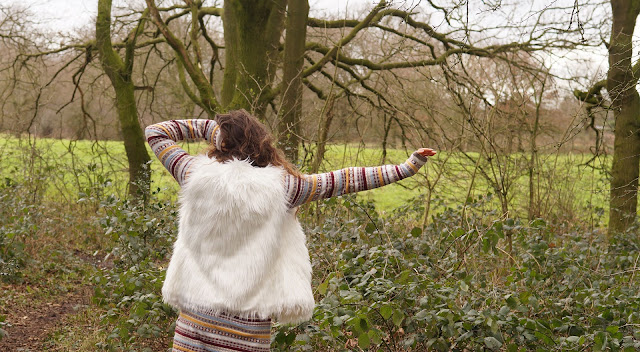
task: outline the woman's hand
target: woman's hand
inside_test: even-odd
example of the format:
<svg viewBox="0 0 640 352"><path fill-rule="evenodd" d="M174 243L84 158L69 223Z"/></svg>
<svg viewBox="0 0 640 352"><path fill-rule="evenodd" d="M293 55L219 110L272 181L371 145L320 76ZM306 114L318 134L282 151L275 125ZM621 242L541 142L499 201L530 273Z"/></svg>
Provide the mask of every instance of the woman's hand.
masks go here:
<svg viewBox="0 0 640 352"><path fill-rule="evenodd" d="M419 154L425 157L428 157L436 155L436 151L430 148L421 148L416 151L419 153Z"/></svg>

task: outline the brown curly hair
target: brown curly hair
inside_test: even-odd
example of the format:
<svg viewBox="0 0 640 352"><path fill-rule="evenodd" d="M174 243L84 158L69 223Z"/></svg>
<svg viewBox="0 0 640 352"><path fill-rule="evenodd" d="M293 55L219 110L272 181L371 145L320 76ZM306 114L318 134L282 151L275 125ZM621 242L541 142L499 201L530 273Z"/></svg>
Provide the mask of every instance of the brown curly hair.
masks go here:
<svg viewBox="0 0 640 352"><path fill-rule="evenodd" d="M215 119L220 129L220 137L222 141L221 150L218 150L215 145L211 145L207 148L206 153L210 158L214 158L221 163L235 158L240 160L244 160L248 159L253 166L258 167L264 167L270 165L283 167L289 174L296 175L300 175L300 172L289 162L285 158L281 150L273 146L273 138L262 123L256 118L243 109L231 111L226 114L218 114Z"/></svg>

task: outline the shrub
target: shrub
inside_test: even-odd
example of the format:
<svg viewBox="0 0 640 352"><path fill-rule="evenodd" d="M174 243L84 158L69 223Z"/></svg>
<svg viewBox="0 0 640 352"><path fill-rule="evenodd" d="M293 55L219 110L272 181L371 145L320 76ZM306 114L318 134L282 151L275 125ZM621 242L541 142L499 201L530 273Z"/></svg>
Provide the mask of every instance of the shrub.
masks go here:
<svg viewBox="0 0 640 352"><path fill-rule="evenodd" d="M172 336L172 322L175 318L175 312L168 306L162 302L160 292L164 278L165 268L176 231L176 209L167 202L158 200L156 196L160 190L155 190L147 204L120 200L112 196L104 200L102 204L104 215L99 221L106 234L111 237L112 247L107 257L112 259L113 267L102 269L92 280L96 283L94 301L106 310L101 318L108 331L108 339L97 347L110 350L137 350L152 342L152 338Z"/></svg>
<svg viewBox="0 0 640 352"><path fill-rule="evenodd" d="M637 291L633 273L638 269L638 236L631 232L606 243L602 234L578 229L563 232L541 219L529 222L517 219L497 219L483 210L488 197L482 197L458 207L444 207L426 223L420 219L424 213L422 199L417 198L386 218L378 214L372 203L359 201L354 195L316 203L301 210L300 217L306 229L314 270L313 283L317 305L311 321L295 326L275 326L272 348L277 351L341 351L362 350L385 351L515 351L636 350L640 348L640 336L636 328L640 322L640 295ZM175 235L176 209L152 195L149 205L121 201L112 197L103 202L101 224L113 242L109 257L113 259L113 267L102 271L93 278L96 284L95 301L105 309L102 319L107 326L109 339L98 346L107 349L143 350L153 336L171 338L175 313L160 301L160 291L171 244Z"/></svg>
<svg viewBox="0 0 640 352"><path fill-rule="evenodd" d="M472 351L501 350L512 351L637 350L640 346L640 336L636 328L640 322L640 295L633 284L630 269L637 270L637 256L629 256L637 244L628 240L615 241L610 247L599 233L581 231L559 234L541 219L530 222L508 219L491 221L473 204L463 212L462 207L448 208L434 216L430 224L423 229L417 226L423 210L419 198L387 219L379 218L370 204L357 202L353 197L338 200L330 200L308 210L303 217L308 220L309 247L313 256L317 306L312 321L298 326L278 326L273 347L282 351L308 351L319 350L338 351L361 350L390 351ZM509 253L506 240L512 238L513 250Z"/></svg>
<svg viewBox="0 0 640 352"><path fill-rule="evenodd" d="M0 280L6 282L17 283L22 281L23 274L22 271L28 261L28 255L25 251L25 240L28 238L34 238L37 234L39 220L42 209L41 205L31 197L29 197L22 184L15 183L13 180L7 178L4 183L0 187Z"/></svg>

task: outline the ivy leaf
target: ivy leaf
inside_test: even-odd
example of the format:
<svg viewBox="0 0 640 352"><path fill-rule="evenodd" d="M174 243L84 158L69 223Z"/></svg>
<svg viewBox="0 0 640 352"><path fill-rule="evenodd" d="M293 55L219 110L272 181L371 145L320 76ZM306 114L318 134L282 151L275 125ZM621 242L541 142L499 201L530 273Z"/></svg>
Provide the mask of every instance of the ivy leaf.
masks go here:
<svg viewBox="0 0 640 352"><path fill-rule="evenodd" d="M404 315L401 311L397 310L393 313L393 315L392 319L394 324L399 327L400 327L402 322L404 319Z"/></svg>
<svg viewBox="0 0 640 352"><path fill-rule="evenodd" d="M359 324L361 331L365 332L369 329L369 325L366 319L362 318L359 319Z"/></svg>
<svg viewBox="0 0 640 352"><path fill-rule="evenodd" d="M506 302L509 308L514 309L516 308L518 303L516 299L511 295L508 295L505 299Z"/></svg>
<svg viewBox="0 0 640 352"><path fill-rule="evenodd" d="M469 288L468 284L464 281L460 281L460 288L463 292L467 292L469 289Z"/></svg>
<svg viewBox="0 0 640 352"><path fill-rule="evenodd" d="M376 226L373 223L369 222L365 227L365 232L369 234L371 234L376 230Z"/></svg>
<svg viewBox="0 0 640 352"><path fill-rule="evenodd" d="M502 343L495 338L490 336L491 337L485 337L484 340L486 347L492 350L498 350L502 345Z"/></svg>
<svg viewBox="0 0 640 352"><path fill-rule="evenodd" d="M507 352L518 352L519 348L517 344L513 343L507 346Z"/></svg>
<svg viewBox="0 0 640 352"><path fill-rule="evenodd" d="M606 335L604 332L600 331L595 334L594 339L594 351L602 351L604 350L608 340Z"/></svg>
<svg viewBox="0 0 640 352"><path fill-rule="evenodd" d="M358 343L359 347L363 349L367 349L370 345L370 339L368 335L369 334L363 333L359 335L358 339Z"/></svg>
<svg viewBox="0 0 640 352"><path fill-rule="evenodd" d="M344 322L344 319L341 317L333 317L332 324L334 326L342 326Z"/></svg>
<svg viewBox="0 0 640 352"><path fill-rule="evenodd" d="M464 229L460 228L456 228L451 234L453 238L458 238L464 235L465 233Z"/></svg>
<svg viewBox="0 0 640 352"><path fill-rule="evenodd" d="M288 334L287 335L285 339L285 343L288 345L292 345L295 340L296 336L296 333L292 331Z"/></svg>
<svg viewBox="0 0 640 352"><path fill-rule="evenodd" d="M374 344L378 344L382 343L382 339L378 331L374 330L369 330L367 334L368 334L370 341L374 343Z"/></svg>
<svg viewBox="0 0 640 352"><path fill-rule="evenodd" d="M571 343L575 343L579 341L579 337L577 336L570 336L566 338L566 342L567 341Z"/></svg>
<svg viewBox="0 0 640 352"><path fill-rule="evenodd" d="M318 286L318 292L323 295L326 295L328 289L328 285L329 279L326 280Z"/></svg>
<svg viewBox="0 0 640 352"><path fill-rule="evenodd" d="M393 314L393 310L391 306L389 305L385 305L380 308L380 313L382 317L386 320L388 320L391 316Z"/></svg>
<svg viewBox="0 0 640 352"><path fill-rule="evenodd" d="M424 309L420 311L413 317L418 320L423 320L428 316L428 312L427 309Z"/></svg>

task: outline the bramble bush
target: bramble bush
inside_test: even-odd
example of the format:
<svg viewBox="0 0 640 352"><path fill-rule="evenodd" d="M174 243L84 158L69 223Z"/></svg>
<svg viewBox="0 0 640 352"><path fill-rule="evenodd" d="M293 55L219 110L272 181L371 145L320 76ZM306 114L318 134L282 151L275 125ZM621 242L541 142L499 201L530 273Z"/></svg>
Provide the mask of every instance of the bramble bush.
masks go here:
<svg viewBox="0 0 640 352"><path fill-rule="evenodd" d="M640 349L640 293L635 278L639 258L640 240L636 229L606 241L603 233L570 228L565 224L549 224L540 219L529 222L516 219L498 219L483 206L490 196L473 199L466 207L444 208L425 224L420 220L424 211L422 199L417 198L387 217L377 213L372 203L350 196L327 200L308 206L299 213L305 227L314 268L313 284L317 304L312 320L297 326L275 326L272 347L275 351L347 351L360 350L383 351L565 351L588 350L634 351ZM93 278L96 285L94 300L106 310L102 318L110 337L98 347L109 350L144 350L146 341L157 336L172 337L175 312L161 302L160 291L171 246L176 234L176 207L158 200L155 193L147 205L106 198L102 205L101 225L111 238L113 267L103 269ZM512 240L512 251L508 249L507 238Z"/></svg>
<svg viewBox="0 0 640 352"><path fill-rule="evenodd" d="M99 348L107 350L151 350L147 345L159 337L172 335L176 315L172 308L162 302L160 291L164 280L165 268L176 233L176 208L168 202L158 200L156 196L160 190L156 189L147 203L120 200L113 196L106 198L101 205L104 214L99 220L100 224L110 238L112 246L106 258L113 260L113 266L101 269L92 279L95 284L94 301L106 311L100 318L107 331L107 341L98 344Z"/></svg>
<svg viewBox="0 0 640 352"><path fill-rule="evenodd" d="M9 183L4 185L0 189L0 280L6 282L19 282L22 278L22 273L21 269L25 266L28 257L25 252L24 237L33 231L33 225L29 222L31 219L33 206L29 204L23 204L16 195L18 186Z"/></svg>
<svg viewBox="0 0 640 352"><path fill-rule="evenodd" d="M23 270L29 260L29 256L25 249L25 243L27 239L35 240L40 224L43 220L43 213L46 209L42 203L42 189L32 186L45 182L45 176L39 173L27 179L22 179L15 173L19 170L15 169L9 171L0 184L0 281L12 283L20 283L23 279Z"/></svg>
<svg viewBox="0 0 640 352"><path fill-rule="evenodd" d="M471 202L462 219L462 207L448 209L436 215L424 229L413 226L424 211L419 198L388 217L380 218L371 205L347 197L321 203L303 216L320 221L308 222L309 246L313 256L317 306L312 321L295 327L280 326L275 333L274 348L284 351L339 351L362 350L385 351L475 351L498 350L515 351L640 350L640 296L632 274L637 270L639 240L635 233L624 234L607 243L599 232L569 231L557 234L557 229L540 219L526 223L513 219L487 221L492 217L477 211L484 199ZM513 241L513 253L503 248L509 235Z"/></svg>
<svg viewBox="0 0 640 352"><path fill-rule="evenodd" d="M87 204L98 203L103 197L104 190L110 186L110 179L97 169L95 162L78 161L73 164L72 175L76 182L86 184L86 187L80 187L72 194L58 191L60 178L64 178L65 173L56 172L60 167L55 163L56 158L47 154L47 149L33 147L22 148L4 155L2 159L6 164L0 171L0 281L15 283L22 283L25 269L29 262L34 262L27 252L26 240L30 241L32 251L40 247L32 244L41 241L45 244L47 236L51 237L57 231L68 223L81 227L85 224L82 215ZM46 236L39 236L40 232Z"/></svg>

